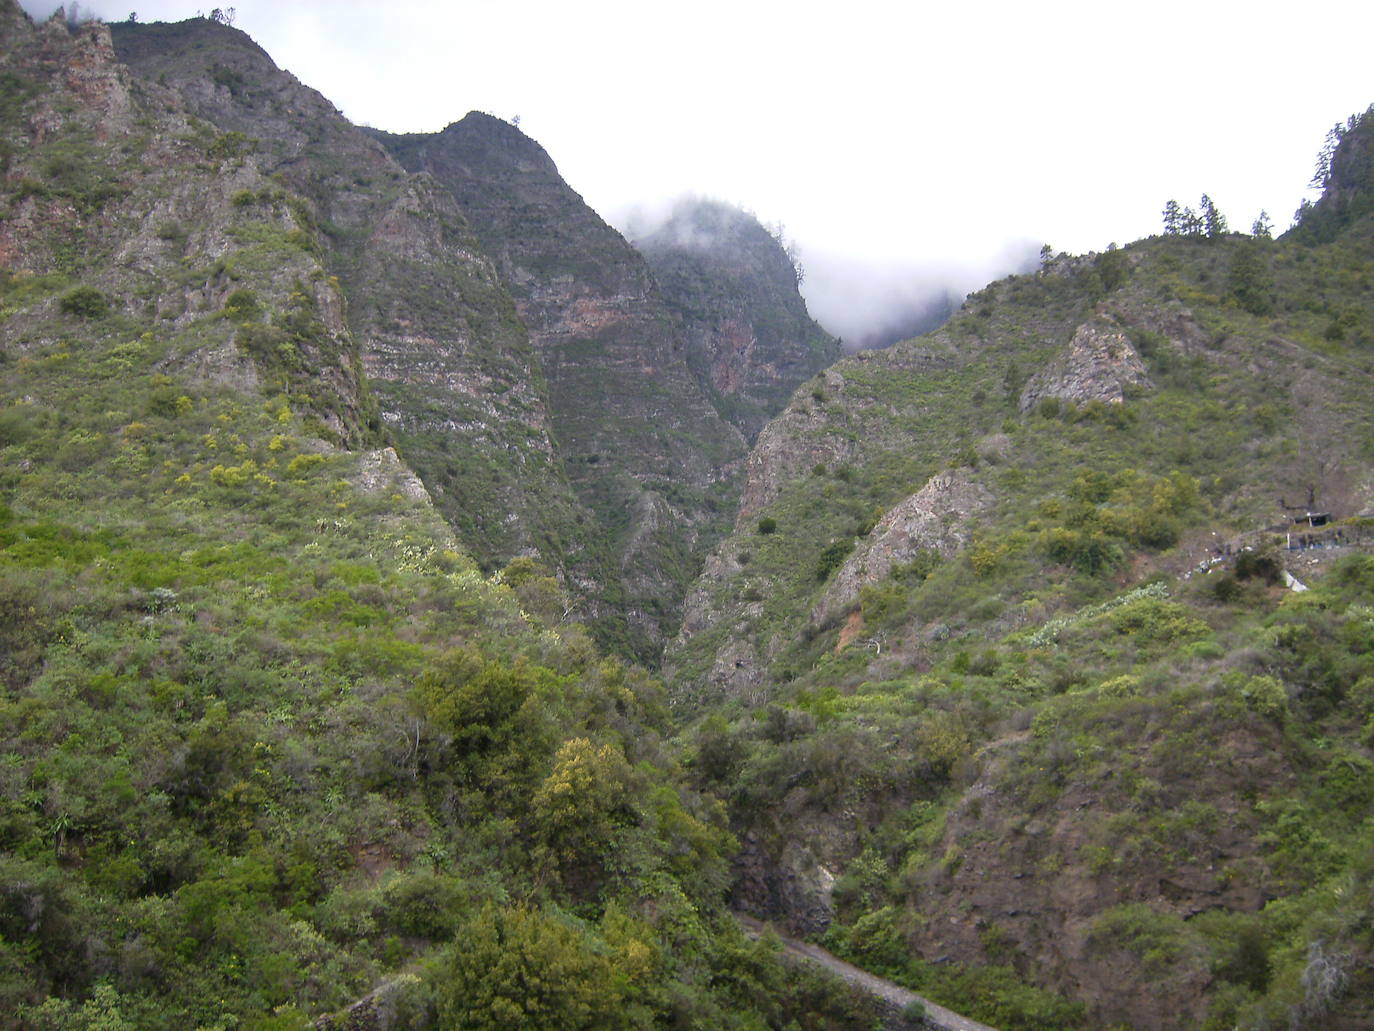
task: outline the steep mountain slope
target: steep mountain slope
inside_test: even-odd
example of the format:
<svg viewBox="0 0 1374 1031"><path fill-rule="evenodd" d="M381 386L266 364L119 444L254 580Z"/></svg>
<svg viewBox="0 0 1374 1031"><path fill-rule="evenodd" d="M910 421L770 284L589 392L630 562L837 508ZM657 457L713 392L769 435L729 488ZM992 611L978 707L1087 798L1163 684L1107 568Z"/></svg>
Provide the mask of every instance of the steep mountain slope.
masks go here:
<svg viewBox="0 0 1374 1031"><path fill-rule="evenodd" d="M838 342L812 320L798 291L800 271L784 248L754 217L722 203L698 199L679 200L668 219L648 233L633 235L633 243L644 254L670 308L683 320L689 364L724 417L738 427L751 441L770 418L779 413L796 387L840 357Z"/></svg>
<svg viewBox="0 0 1374 1031"><path fill-rule="evenodd" d="M489 581L463 552L413 473L373 439L377 431L353 336L309 212L317 199L262 171L279 140L248 154L244 139L195 115L198 91L129 76L102 25L32 24L11 0L0 0L0 140L5 141L0 264L0 1029L411 1027L489 1026L519 1012L526 1027L871 1027L872 1007L822 980L789 977L767 944L746 942L721 907L730 840L713 802L685 788L666 744L661 687L641 671L600 656L580 628L537 616L547 584Z"/></svg>
<svg viewBox="0 0 1374 1031"><path fill-rule="evenodd" d="M641 657L652 658L677 625L681 595L699 563L699 541L712 542L733 502L738 463L746 447L738 432L719 417L688 367L679 329L656 289L644 260L563 181L551 159L538 144L504 121L475 112L435 135L377 135L408 170L429 172L450 191L494 258L539 354L548 381L551 410L574 487L609 537L612 562L602 592L603 602L626 619L627 645Z"/></svg>
<svg viewBox="0 0 1374 1031"><path fill-rule="evenodd" d="M843 360L803 387L754 444L737 530L709 558L667 662L675 703L710 710L694 732L698 781L728 797L744 850L737 865L737 903L829 937L831 947L999 1027L1368 1027L1374 856L1374 722L1368 630L1374 485L1373 252L1358 181L1339 209L1356 213L1333 234L1299 229L1284 239L1157 237L1094 257L1050 259L1038 274L991 283L938 333ZM1352 169L1374 126L1369 115L1350 126L1331 168ZM1314 588L1301 594L1283 588L1284 572Z"/></svg>
<svg viewBox="0 0 1374 1031"><path fill-rule="evenodd" d="M677 625L684 587L730 511L742 439L717 413L683 360L681 332L659 296L642 259L568 188L543 150L506 123L476 113L434 137L401 138L355 129L324 99L281 70L243 33L204 18L173 25L124 23L113 28L118 55L146 82L175 85L196 115L212 124L261 174L274 177L302 200L297 215L308 221L321 260L348 299L345 315L390 434L468 548L490 569L521 555L535 556L583 599L603 641L652 661ZM247 211L270 204L270 194L236 193ZM380 138L416 174L407 174L377 142Z"/></svg>
<svg viewBox="0 0 1374 1031"><path fill-rule="evenodd" d="M271 209L273 188L288 187L299 200L294 215L307 223L317 255L349 300L339 311L349 324L384 420L404 457L421 475L439 508L484 565L502 564L521 552L538 552L553 569L573 565L589 545L578 527L583 510L572 494L552 438L547 398L537 358L492 265L448 193L424 177L409 176L367 134L348 123L329 102L282 70L244 33L202 17L175 24L122 23L111 27L118 57L147 84L175 86L194 115L216 127L238 160L277 182L263 190L235 192L235 202L247 216Z"/></svg>

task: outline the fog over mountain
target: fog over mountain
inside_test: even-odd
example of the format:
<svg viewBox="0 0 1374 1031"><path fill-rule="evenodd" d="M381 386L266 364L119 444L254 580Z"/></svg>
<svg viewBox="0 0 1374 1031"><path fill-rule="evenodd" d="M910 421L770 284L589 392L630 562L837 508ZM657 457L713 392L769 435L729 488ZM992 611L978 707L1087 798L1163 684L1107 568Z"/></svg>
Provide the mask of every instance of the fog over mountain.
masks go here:
<svg viewBox="0 0 1374 1031"><path fill-rule="evenodd" d="M993 264L890 262L836 254L802 252L806 276L801 288L813 317L841 340L848 351L880 347L927 332L945 321L960 305L967 294L993 280L1033 268L1038 260L1039 244L1010 245Z"/></svg>
<svg viewBox="0 0 1374 1031"><path fill-rule="evenodd" d="M924 333L940 325L958 308L967 294L993 280L1036 267L1040 244L1032 241L1013 242L987 261L929 261L881 259L802 246L782 222L766 227L788 251L799 271L800 288L811 314L827 331L840 339L846 352L885 346ZM638 205L611 214L611 221L634 243L669 230L676 247L709 249L719 245L718 237L697 222L673 217L685 207L695 204L722 205L723 201L686 195L659 203Z"/></svg>

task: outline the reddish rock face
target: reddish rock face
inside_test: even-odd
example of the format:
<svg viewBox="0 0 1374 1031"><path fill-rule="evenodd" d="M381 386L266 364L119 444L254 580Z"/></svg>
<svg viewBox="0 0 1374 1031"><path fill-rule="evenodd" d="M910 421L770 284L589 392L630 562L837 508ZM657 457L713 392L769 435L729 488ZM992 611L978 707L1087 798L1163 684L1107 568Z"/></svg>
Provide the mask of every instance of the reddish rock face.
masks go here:
<svg viewBox="0 0 1374 1031"><path fill-rule="evenodd" d="M681 322L688 363L720 411L750 439L756 438L768 420L780 412L795 388L839 358L839 343L811 319L798 288L800 274L784 244L749 214L716 202L687 199L676 206L668 220L651 231L633 233L635 244L649 263L664 299Z"/></svg>
<svg viewBox="0 0 1374 1031"><path fill-rule="evenodd" d="M738 394L746 383L746 378L757 371L750 366L758 340L751 328L737 319L725 319L720 323L715 335L715 347L710 368L710 377L713 387L722 394L731 395Z"/></svg>

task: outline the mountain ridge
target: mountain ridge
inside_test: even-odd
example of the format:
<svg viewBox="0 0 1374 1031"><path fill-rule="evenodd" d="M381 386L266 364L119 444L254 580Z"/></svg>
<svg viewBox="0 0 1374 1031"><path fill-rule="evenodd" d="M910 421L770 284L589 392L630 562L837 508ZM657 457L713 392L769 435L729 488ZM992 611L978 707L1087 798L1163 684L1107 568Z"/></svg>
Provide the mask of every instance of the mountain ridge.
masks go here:
<svg viewBox="0 0 1374 1031"><path fill-rule="evenodd" d="M0 1025L26 1031L104 1026L305 1029L368 997L393 1028L481 1027L517 1011L549 1027L871 1028L872 1005L744 940L727 906L772 919L884 977L1001 1028L1369 1027L1374 947L1374 556L1374 360L1368 114L1347 121L1332 143L1330 191L1284 236L1172 231L1093 256L1046 255L1039 271L987 284L939 331L809 372L747 450L727 386L746 398L783 363L733 364L733 341L765 338L735 304L754 289L725 271L685 265L686 295L580 202L536 143L488 116L409 142L441 171L406 169L242 38L207 19L156 31L157 45L118 62L139 29L34 23L0 0L0 206ZM784 250L730 214L780 287L796 279ZM653 653L691 585L661 681L623 656ZM578 379L606 372L608 408L574 412ZM761 325L792 300L759 288ZM738 506L718 474L744 477Z"/></svg>

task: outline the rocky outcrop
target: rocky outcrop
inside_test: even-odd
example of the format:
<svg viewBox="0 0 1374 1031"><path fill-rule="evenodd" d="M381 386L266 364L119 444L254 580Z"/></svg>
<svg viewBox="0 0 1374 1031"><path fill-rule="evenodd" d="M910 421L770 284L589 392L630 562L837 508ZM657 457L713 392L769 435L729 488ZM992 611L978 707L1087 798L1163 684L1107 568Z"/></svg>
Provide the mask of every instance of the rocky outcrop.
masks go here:
<svg viewBox="0 0 1374 1031"><path fill-rule="evenodd" d="M1019 405L1021 411L1028 411L1044 399L1054 399L1075 404L1084 404L1091 401L1119 404L1126 400L1127 389L1149 389L1153 386L1140 357L1122 329L1114 321L1099 318L1079 326L1075 331L1067 351L1031 378L1021 393Z"/></svg>
<svg viewBox="0 0 1374 1031"><path fill-rule="evenodd" d="M416 1011L425 1009L421 977L407 971L388 979L368 994L340 1012L326 1015L315 1020L312 1026L319 1031L393 1031L414 1026Z"/></svg>
<svg viewBox="0 0 1374 1031"><path fill-rule="evenodd" d="M824 595L813 611L813 623L824 625L839 619L856 601L863 586L884 580L897 565L911 561L925 551L934 551L946 559L961 550L972 537L972 519L991 504L994 495L961 470L943 472L931 478L921 489L898 504L884 516L834 576Z"/></svg>
<svg viewBox="0 0 1374 1031"><path fill-rule="evenodd" d="M13 270L45 274L59 268L102 296L102 303L131 316L154 314L175 342L159 361L163 371L185 371L202 381L290 394L292 403L313 415L333 440L349 444L367 443L376 432L375 413L359 370L340 285L322 267L315 230L296 197L264 173L243 137L220 138L196 118L176 85L141 81L120 63L117 34L98 22L71 28L57 18L40 27L14 20L4 50L4 71L18 101L4 129L9 181L21 187L0 230L0 254L14 256ZM44 309L32 309L9 327L19 339L41 340Z"/></svg>
<svg viewBox="0 0 1374 1031"><path fill-rule="evenodd" d="M816 465L839 466L849 462L859 451L858 443L852 436L833 432L834 413L826 407L827 400L844 398L846 381L841 369L831 368L822 373L793 397L785 410L762 430L749 454L745 467L745 479L736 526L737 530L748 526L758 513L776 498L785 486Z"/></svg>
<svg viewBox="0 0 1374 1031"><path fill-rule="evenodd" d="M741 849L734 861L735 877L731 900L734 907L759 917L777 919L792 933L805 935L820 934L830 925L834 914L832 896L836 878L804 843L793 840L786 843L780 856L770 856L762 840L756 834L748 833L741 840Z"/></svg>
<svg viewBox="0 0 1374 1031"><path fill-rule="evenodd" d="M360 458L358 484L363 491L378 495L395 494L412 500L430 503L432 500L422 481L399 458L394 448L389 447L361 454Z"/></svg>
<svg viewBox="0 0 1374 1031"><path fill-rule="evenodd" d="M972 356L967 349L961 349L942 330L919 340L901 342L886 350L861 352L844 358L801 385L791 397L785 409L761 431L748 455L736 529L744 529L790 484L820 465L834 468L853 462L865 453L903 438L911 421L920 420L932 405L923 381L966 363ZM939 438L931 437L928 445L940 447Z"/></svg>

